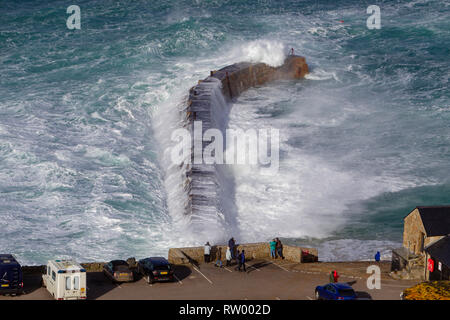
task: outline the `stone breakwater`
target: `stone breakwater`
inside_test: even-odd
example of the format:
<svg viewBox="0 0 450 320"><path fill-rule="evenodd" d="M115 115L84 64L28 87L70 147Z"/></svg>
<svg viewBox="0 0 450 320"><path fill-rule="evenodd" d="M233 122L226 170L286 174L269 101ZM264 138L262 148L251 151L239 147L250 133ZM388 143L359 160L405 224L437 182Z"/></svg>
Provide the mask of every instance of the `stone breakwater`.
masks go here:
<svg viewBox="0 0 450 320"><path fill-rule="evenodd" d="M185 248L173 248L169 249L168 259L170 263L177 264L198 264L203 262L204 256L204 247L189 247ZM290 261L298 263L313 262L318 262L318 250L314 248L299 247L295 246L283 245L283 255L287 261ZM264 260L270 259L270 247L268 243L249 243L245 244L237 244L235 249L240 251L245 250L247 260L253 259ZM215 261L217 257L217 253L221 250L221 257L222 261L225 261L225 254L228 247L224 245L216 245L211 247L211 261Z"/></svg>
<svg viewBox="0 0 450 320"><path fill-rule="evenodd" d="M168 261L173 264L177 265L198 264L202 263L204 258L204 247L188 247L184 248L170 248L168 254ZM313 262L318 262L318 250L314 248L301 247L285 245L283 247L283 254L286 260L298 263ZM270 247L268 243L248 243L244 244L237 244L236 249L240 251L244 249L246 253L247 260L258 259L265 260L270 258ZM46 265L40 265L38 266L22 266L22 270L24 274L44 274L46 270ZM80 263L86 270L88 272L102 272L103 266L106 262L90 262L88 263ZM215 261L219 248L222 252L221 257L224 262L227 246L223 245L213 245L211 252L211 261ZM128 264L131 268L136 268L137 262L135 258L131 257L126 260Z"/></svg>
<svg viewBox="0 0 450 320"><path fill-rule="evenodd" d="M195 146L201 146L200 155L211 142L203 141L202 137L208 129L219 129L223 134L227 127L228 117L231 101L247 89L279 79L301 79L308 73L308 67L304 57L292 55L286 57L284 64L279 67L272 67L263 63L252 63L244 62L231 65L216 71L211 71L211 75L190 89L185 112L185 127L191 132L192 138L190 163L179 166L185 175L184 191L188 194L185 203L185 214L189 216L191 225L198 233L200 238L204 230L212 230L215 225L215 230L225 229L236 234L232 227L235 223L233 219L236 210L233 206L234 185L224 165L216 164L194 163L194 153L199 154L197 150L193 151ZM201 133L195 134L194 127L195 121L202 121Z"/></svg>

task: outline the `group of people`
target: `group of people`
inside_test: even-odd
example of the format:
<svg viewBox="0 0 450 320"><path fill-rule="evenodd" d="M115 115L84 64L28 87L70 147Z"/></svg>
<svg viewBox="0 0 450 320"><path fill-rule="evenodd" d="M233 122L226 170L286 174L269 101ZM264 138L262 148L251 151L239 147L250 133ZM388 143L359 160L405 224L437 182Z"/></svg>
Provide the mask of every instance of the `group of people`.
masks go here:
<svg viewBox="0 0 450 320"><path fill-rule="evenodd" d="M283 259L284 259L283 252L283 246L279 238L275 238L269 243L270 247L270 254L272 259L276 259L277 257L277 256L282 258Z"/></svg>
<svg viewBox="0 0 450 320"><path fill-rule="evenodd" d="M233 236L229 241L225 255L226 261L226 266L231 266L232 260L236 260L237 264L236 270L241 271L242 267L244 272L246 271L245 260L246 262L245 254L245 250L239 251L240 250L235 251L236 244ZM204 247L204 259L205 263L209 263L211 255L211 246L209 242L207 242ZM223 268L222 257L222 248L218 247L216 254L216 258L215 265L217 267Z"/></svg>
<svg viewBox="0 0 450 320"><path fill-rule="evenodd" d="M245 254L245 250L240 251L236 249L236 240L232 237L228 242L227 250L225 254L226 262L226 266L231 266L232 260L236 260L237 263L236 270L246 272L246 268L245 264L246 260ZM274 238L270 243L270 249L271 257L275 259L278 257L284 259L283 252L283 246L279 238ZM216 259L214 266L218 267L223 268L222 257L222 248L218 247L216 254L215 253ZM208 241L204 246L204 259L205 263L209 263L211 255L211 246Z"/></svg>

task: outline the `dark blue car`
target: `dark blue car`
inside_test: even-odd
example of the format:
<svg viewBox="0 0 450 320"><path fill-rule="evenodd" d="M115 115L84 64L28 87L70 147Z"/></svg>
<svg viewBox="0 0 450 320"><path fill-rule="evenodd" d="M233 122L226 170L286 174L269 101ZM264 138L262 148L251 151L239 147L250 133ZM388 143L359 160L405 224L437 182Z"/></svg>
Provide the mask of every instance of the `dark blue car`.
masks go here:
<svg viewBox="0 0 450 320"><path fill-rule="evenodd" d="M23 293L23 279L22 270L20 264L16 260L13 255L9 254L0 254L0 294L18 294Z"/></svg>
<svg viewBox="0 0 450 320"><path fill-rule="evenodd" d="M355 292L351 286L347 284L341 283L330 283L323 286L317 286L315 290L315 296L316 300L355 300L357 297Z"/></svg>

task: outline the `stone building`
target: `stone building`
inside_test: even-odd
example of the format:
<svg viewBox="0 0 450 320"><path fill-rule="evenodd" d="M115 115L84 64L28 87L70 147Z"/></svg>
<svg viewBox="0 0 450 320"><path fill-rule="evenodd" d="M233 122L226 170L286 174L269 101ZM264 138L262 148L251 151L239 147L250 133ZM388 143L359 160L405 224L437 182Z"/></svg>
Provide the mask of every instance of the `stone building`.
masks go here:
<svg viewBox="0 0 450 320"><path fill-rule="evenodd" d="M424 248L425 254L425 258L427 262L427 267L425 270L425 279L430 280L450 280L450 236L447 236L435 242Z"/></svg>
<svg viewBox="0 0 450 320"><path fill-rule="evenodd" d="M447 269L448 265L448 253L450 253L450 241L446 240L450 234L450 206L419 206L412 211L404 218L403 247L393 250L392 255L392 270L406 270L410 278L415 278L430 279L430 272L427 271L428 260L433 254L437 264L442 263ZM448 270L444 268L446 273Z"/></svg>

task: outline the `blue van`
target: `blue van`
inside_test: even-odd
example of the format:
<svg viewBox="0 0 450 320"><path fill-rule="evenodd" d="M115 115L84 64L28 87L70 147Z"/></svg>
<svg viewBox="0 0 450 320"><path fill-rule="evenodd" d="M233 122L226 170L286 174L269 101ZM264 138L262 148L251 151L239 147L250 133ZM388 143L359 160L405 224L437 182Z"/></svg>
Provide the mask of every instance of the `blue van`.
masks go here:
<svg viewBox="0 0 450 320"><path fill-rule="evenodd" d="M23 293L23 277L22 270L20 264L16 260L13 255L9 254L0 254L0 294L18 294Z"/></svg>

